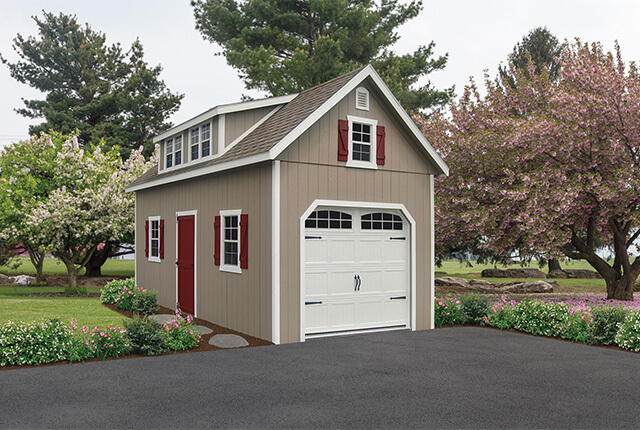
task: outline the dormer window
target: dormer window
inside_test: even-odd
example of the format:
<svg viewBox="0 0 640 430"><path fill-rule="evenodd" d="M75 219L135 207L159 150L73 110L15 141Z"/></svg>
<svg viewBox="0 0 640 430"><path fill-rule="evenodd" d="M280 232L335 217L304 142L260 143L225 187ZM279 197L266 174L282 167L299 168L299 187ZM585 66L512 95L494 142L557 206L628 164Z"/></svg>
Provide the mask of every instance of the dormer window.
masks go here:
<svg viewBox="0 0 640 430"><path fill-rule="evenodd" d="M199 138L200 138L199 128L191 129L190 138L191 156L191 160L196 160L199 158L200 150Z"/></svg>
<svg viewBox="0 0 640 430"><path fill-rule="evenodd" d="M190 130L190 156L192 161L209 156L211 153L211 126L209 122L199 127L194 128Z"/></svg>
<svg viewBox="0 0 640 430"><path fill-rule="evenodd" d="M167 139L165 143L165 168L170 168L182 164L182 136L180 135L173 138Z"/></svg>
<svg viewBox="0 0 640 430"><path fill-rule="evenodd" d="M210 156L211 151L211 127L208 122L201 127L201 145L202 157Z"/></svg>
<svg viewBox="0 0 640 430"><path fill-rule="evenodd" d="M356 109L369 111L369 94L368 90L362 87L356 89Z"/></svg>

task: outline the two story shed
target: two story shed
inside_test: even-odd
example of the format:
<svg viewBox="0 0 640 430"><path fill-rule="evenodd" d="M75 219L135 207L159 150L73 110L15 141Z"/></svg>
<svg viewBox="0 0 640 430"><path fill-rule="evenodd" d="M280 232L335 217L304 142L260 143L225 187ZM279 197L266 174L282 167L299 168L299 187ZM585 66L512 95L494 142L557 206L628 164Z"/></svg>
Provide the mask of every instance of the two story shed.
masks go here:
<svg viewBox="0 0 640 430"><path fill-rule="evenodd" d="M433 328L434 280L433 176L448 174L448 169L372 67L365 66L296 95L218 106L154 138L161 148L159 164L134 181L127 190L136 192L136 282L144 288L157 290L160 304L174 309L178 302L182 309L206 320L276 343L298 342L310 337L374 330Z"/></svg>

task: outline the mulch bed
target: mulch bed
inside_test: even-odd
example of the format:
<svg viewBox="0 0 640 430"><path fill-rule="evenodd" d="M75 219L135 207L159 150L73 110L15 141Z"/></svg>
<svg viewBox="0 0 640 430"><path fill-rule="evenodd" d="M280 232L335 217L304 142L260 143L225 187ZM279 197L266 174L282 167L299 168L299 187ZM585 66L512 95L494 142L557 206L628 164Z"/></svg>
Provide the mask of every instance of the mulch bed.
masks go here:
<svg viewBox="0 0 640 430"><path fill-rule="evenodd" d="M222 350L223 349L209 344L209 340L216 334L234 334L243 337L249 344L241 348L273 345L273 343L256 337L251 336L229 329L199 318L194 318L195 325L201 325L209 328L214 331L208 335L203 335L197 347L186 351L179 351L177 352L169 351L159 355L180 354L198 352ZM0 367L0 371L7 370L59 365L70 364L82 364L77 362L71 363L65 360L60 362L40 364L36 366L32 365L17 365ZM115 305L104 304L102 305L129 318L134 318L131 312L118 309ZM149 357L145 355L134 354L115 358L107 358L106 361L124 359ZM160 306L157 314L167 314L174 315L174 311L166 307ZM102 360L98 358L91 358L83 362L97 362Z"/></svg>
<svg viewBox="0 0 640 430"><path fill-rule="evenodd" d="M100 297L100 293L75 294L70 294L62 292L57 293L32 293L24 295L27 297L67 297L88 298L95 298Z"/></svg>

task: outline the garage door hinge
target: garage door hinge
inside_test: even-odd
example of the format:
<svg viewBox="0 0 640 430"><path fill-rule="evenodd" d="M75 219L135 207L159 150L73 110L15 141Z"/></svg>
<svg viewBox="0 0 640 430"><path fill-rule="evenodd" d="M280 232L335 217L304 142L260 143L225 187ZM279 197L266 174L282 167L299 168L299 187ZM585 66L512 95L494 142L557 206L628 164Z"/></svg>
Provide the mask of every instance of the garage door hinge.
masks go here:
<svg viewBox="0 0 640 430"><path fill-rule="evenodd" d="M406 240L406 237L390 237L390 240Z"/></svg>
<svg viewBox="0 0 640 430"><path fill-rule="evenodd" d="M324 302L320 301L311 301L309 302L305 301L305 305L321 304Z"/></svg>
<svg viewBox="0 0 640 430"><path fill-rule="evenodd" d="M305 236L305 239L322 239L322 236Z"/></svg>
<svg viewBox="0 0 640 430"><path fill-rule="evenodd" d="M391 300L406 299L406 296L398 296L396 297L390 297L390 301Z"/></svg>

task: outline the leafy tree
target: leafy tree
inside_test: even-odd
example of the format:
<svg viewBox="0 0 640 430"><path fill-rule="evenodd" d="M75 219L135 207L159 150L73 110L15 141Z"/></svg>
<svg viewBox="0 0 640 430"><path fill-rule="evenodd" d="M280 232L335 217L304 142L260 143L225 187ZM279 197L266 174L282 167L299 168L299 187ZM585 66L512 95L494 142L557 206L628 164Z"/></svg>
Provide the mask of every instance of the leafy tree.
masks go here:
<svg viewBox="0 0 640 430"><path fill-rule="evenodd" d="M25 107L16 111L28 118L44 118L46 122L30 127L29 134L52 131L69 134L79 131L78 137L81 143L92 142L96 145L102 138L105 149L118 146L123 159L128 157L131 149L144 145L147 156L153 152L152 137L170 127L166 119L178 109L183 95L171 93L159 76L162 70L161 66L151 67L143 60L144 55L141 43L137 39L126 52L119 44L107 45L105 34L91 30L90 25L80 26L75 16L45 13L43 18L33 17L38 27L39 37L16 35L13 47L21 59L13 64L0 55L2 62L8 66L11 76L17 80L43 92L47 96L42 100L23 100Z"/></svg>
<svg viewBox="0 0 640 430"><path fill-rule="evenodd" d="M69 138L57 132L10 145L3 153L0 162L3 170L0 179L0 191L11 198L4 198L0 215L3 221L2 237L13 242L22 241L43 255L48 250L66 265L70 288L77 287L77 274L86 264L101 243L118 242L131 235L134 228L134 196L125 192L125 187L152 165L155 160L145 161L141 149L132 151L130 157L123 162L118 152L114 149L106 153L90 144L81 145L75 136ZM19 166L11 167L12 160L24 160ZM44 156L21 157L22 154L39 154Z"/></svg>
<svg viewBox="0 0 640 430"><path fill-rule="evenodd" d="M512 53L509 57L509 63L513 65L516 70L522 70L527 77L529 73L528 69L529 61L533 61L534 69L533 73L540 75L544 69L548 73L550 80L556 81L559 74L560 63L555 60L561 58L564 45L545 27L536 27L529 32L523 39L514 46ZM504 67L500 64L498 73L499 83L505 82L511 86L515 85L516 80L509 66Z"/></svg>
<svg viewBox="0 0 640 430"><path fill-rule="evenodd" d="M424 132L441 151L451 167L451 177L438 180L436 191L437 233L441 242L458 241L466 235L470 239L480 234L484 241L483 246L502 254L520 240L522 254L533 250L546 253L547 257L584 259L605 279L608 298L631 300L635 281L640 273L640 258L631 258L629 252L640 235L640 118L640 76L634 64L626 65L616 44L616 53L605 52L600 44L587 45L578 41L564 51L557 83L552 83L549 72L534 73L535 65L531 62L525 70L510 69L516 80L514 86L499 86L485 76L486 96L482 97L472 82L459 101L451 105L451 118L436 116L434 121L421 121ZM611 264L597 254L598 242L611 244L615 257Z"/></svg>
<svg viewBox="0 0 640 430"><path fill-rule="evenodd" d="M415 52L399 56L389 49L399 38L396 28L419 14L422 4L420 0L401 5L399 0L381 0L379 4L366 0L192 0L197 28L205 39L219 45L229 64L238 70L247 88L263 90L274 96L296 93L341 75L360 66L371 63L407 110L413 111L443 106L453 94L453 88L442 91L434 89L430 83L416 88L418 80L434 71L444 69L448 55L432 58L435 43L419 47Z"/></svg>

